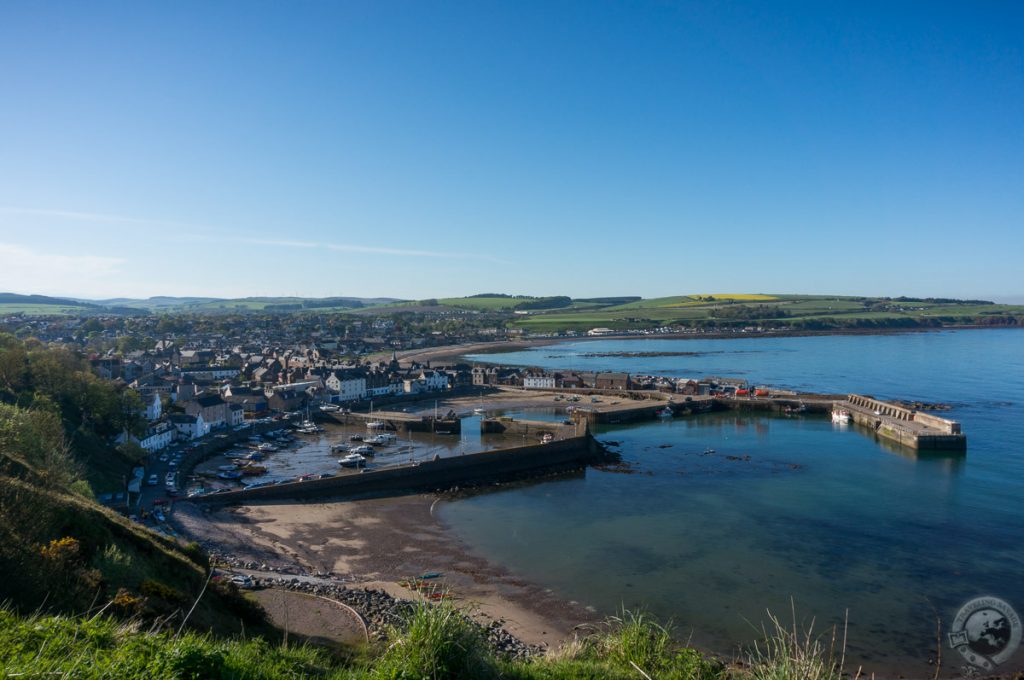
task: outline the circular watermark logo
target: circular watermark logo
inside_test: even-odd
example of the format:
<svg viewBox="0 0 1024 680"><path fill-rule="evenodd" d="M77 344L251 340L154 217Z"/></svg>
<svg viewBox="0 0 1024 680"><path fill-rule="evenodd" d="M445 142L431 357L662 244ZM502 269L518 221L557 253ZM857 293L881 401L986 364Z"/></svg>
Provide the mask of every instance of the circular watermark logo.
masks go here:
<svg viewBox="0 0 1024 680"><path fill-rule="evenodd" d="M968 602L961 607L953 622L948 637L950 646L958 651L970 665L990 671L1010 658L1020 645L1022 637L1022 627L1020 618L1010 605L1000 599L992 597L980 597Z"/></svg>

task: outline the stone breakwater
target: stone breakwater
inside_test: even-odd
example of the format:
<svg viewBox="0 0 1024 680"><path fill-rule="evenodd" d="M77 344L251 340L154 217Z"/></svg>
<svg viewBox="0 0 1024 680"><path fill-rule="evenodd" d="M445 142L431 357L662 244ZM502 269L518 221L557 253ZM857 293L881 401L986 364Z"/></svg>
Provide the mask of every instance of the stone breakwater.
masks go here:
<svg viewBox="0 0 1024 680"><path fill-rule="evenodd" d="M262 563L222 557L217 558L216 564L249 571L267 571L267 575L251 575L253 588L277 588L319 596L338 601L350 607L358 613L367 627L371 640L386 641L389 627L401 628L415 604L412 600L398 599L381 589L351 587L335 581L328 576L308 574L296 568L274 568ZM546 651L544 647L527 644L514 636L504 628L500 619L485 625L463 616L480 630L481 635L496 653L511 659L524 659L543 655Z"/></svg>

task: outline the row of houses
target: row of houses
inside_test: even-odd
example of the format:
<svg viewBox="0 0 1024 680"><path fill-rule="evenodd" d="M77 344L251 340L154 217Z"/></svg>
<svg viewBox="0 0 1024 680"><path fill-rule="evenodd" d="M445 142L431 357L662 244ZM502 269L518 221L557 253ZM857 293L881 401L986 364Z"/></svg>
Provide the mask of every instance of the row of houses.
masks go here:
<svg viewBox="0 0 1024 680"><path fill-rule="evenodd" d="M730 394L750 389L746 381L741 379L715 377L689 378L677 378L665 376L635 376L622 372L551 372L533 368L525 369L494 366L473 368L472 373L472 384L482 386L486 385L520 387L527 389L585 389L634 391L654 390L689 395Z"/></svg>
<svg viewBox="0 0 1024 680"><path fill-rule="evenodd" d="M636 388L629 374L621 372L548 372L538 369L527 369L490 366L472 368L472 384L479 386L510 386L528 389L577 389L630 390Z"/></svg>

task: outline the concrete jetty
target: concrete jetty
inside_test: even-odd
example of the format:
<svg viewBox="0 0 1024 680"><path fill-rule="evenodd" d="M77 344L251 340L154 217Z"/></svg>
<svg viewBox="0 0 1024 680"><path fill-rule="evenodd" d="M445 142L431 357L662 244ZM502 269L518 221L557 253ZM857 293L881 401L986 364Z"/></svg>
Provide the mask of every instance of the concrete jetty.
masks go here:
<svg viewBox="0 0 1024 680"><path fill-rule="evenodd" d="M382 430L396 432L432 432L440 434L457 434L461 432L461 419L457 417L440 416L436 417L385 410L370 413L350 412L322 412L315 416L317 420L333 422L345 425L362 425L372 422L382 423Z"/></svg>
<svg viewBox="0 0 1024 680"><path fill-rule="evenodd" d="M959 422L909 409L869 397L849 393L846 399L835 402L834 408L847 411L854 423L871 429L880 436L908 447L919 450L966 450L966 436L962 431Z"/></svg>

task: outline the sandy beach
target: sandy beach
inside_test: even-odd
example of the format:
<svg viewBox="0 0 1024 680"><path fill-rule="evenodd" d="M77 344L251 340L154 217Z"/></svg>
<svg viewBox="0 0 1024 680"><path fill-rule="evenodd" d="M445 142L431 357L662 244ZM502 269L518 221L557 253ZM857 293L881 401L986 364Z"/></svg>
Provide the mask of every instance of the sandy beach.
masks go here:
<svg viewBox="0 0 1024 680"><path fill-rule="evenodd" d="M598 615L576 603L564 601L548 590L522 580L501 567L473 553L435 518L431 510L441 499L434 494L350 501L309 503L287 502L212 508L183 503L175 509L175 520L186 536L214 552L277 567L297 567L309 574L329 574L351 586L381 588L398 597L411 598L413 592L399 585L400 580L426 572L442 572L442 585L450 591L454 602L485 624L499 620L506 629L525 643L553 647L571 636L575 626L596 621Z"/></svg>

